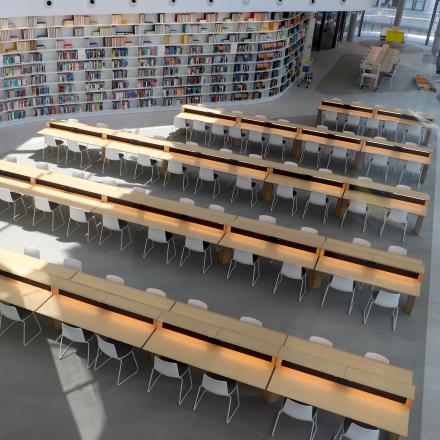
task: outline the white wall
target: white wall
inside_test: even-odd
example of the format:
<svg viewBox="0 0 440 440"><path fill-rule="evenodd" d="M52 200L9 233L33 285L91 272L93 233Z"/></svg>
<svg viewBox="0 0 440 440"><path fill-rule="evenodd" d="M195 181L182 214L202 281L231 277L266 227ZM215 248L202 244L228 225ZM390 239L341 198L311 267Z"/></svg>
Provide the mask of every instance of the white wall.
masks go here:
<svg viewBox="0 0 440 440"><path fill-rule="evenodd" d="M64 15L108 14L115 13L137 13L184 12L204 12L211 11L215 12L268 11L325 11L364 10L373 4L374 0L175 0L175 5L170 4L174 0L137 0L135 6L130 5L132 0L95 0L95 6L89 6L89 0L49 0L53 3L51 7L46 6L47 0L0 0L1 5L0 12L1 17Z"/></svg>

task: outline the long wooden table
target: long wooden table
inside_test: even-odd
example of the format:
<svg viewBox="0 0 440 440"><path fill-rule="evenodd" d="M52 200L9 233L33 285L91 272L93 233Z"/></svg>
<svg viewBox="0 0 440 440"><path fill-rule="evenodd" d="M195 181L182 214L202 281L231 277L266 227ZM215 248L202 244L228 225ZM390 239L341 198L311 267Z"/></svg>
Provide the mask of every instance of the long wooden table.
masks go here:
<svg viewBox="0 0 440 440"><path fill-rule="evenodd" d="M355 115L366 118L376 119L382 121L392 121L404 125L417 125L423 127L425 131L422 140L422 145L428 145L432 129L435 125L435 120L434 116L420 112L412 112L414 111L387 108L380 106L369 106L365 104L358 104L350 102L331 99L332 98L323 98L320 103L317 114L316 124L321 124L323 119L323 115L325 111L332 111L340 114L349 115Z"/></svg>
<svg viewBox="0 0 440 440"><path fill-rule="evenodd" d="M366 58L366 63L371 64L380 64L380 72L384 74L388 74L392 72L393 67L398 61L400 54L400 50L391 48L387 43L381 46L371 46Z"/></svg>

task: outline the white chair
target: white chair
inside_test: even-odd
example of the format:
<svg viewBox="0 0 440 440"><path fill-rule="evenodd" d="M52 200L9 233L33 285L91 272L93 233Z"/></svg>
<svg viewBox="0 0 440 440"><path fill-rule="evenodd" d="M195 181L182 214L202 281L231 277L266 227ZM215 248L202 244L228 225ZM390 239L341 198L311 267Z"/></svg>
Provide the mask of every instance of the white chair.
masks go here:
<svg viewBox="0 0 440 440"><path fill-rule="evenodd" d="M215 173L214 170L205 168L200 168L196 182L194 192L194 194L198 193L204 182L208 182L213 183L213 198L215 199L220 193L220 181L219 174Z"/></svg>
<svg viewBox="0 0 440 440"><path fill-rule="evenodd" d="M365 308L363 312L363 321L366 325L373 304L385 308L392 309L392 329L395 330L398 316L399 308L399 304L400 294L396 293L387 292L383 290L377 291L372 293Z"/></svg>
<svg viewBox="0 0 440 440"><path fill-rule="evenodd" d="M121 277L116 275L109 274L104 278L107 280L118 284L123 285L125 284L125 280Z"/></svg>
<svg viewBox="0 0 440 440"><path fill-rule="evenodd" d="M367 203L367 202L355 200L350 200L344 212L340 225L341 228L345 220L347 213L350 212L354 214L364 216L364 219L362 232L365 232L367 225L369 214L369 209Z"/></svg>
<svg viewBox="0 0 440 440"><path fill-rule="evenodd" d="M117 186L117 183L115 179L108 177L104 177L101 182L103 184L111 186Z"/></svg>
<svg viewBox="0 0 440 440"><path fill-rule="evenodd" d="M305 205L305 206L302 217L304 218L309 208L310 204L321 207L324 207L324 212L323 223L325 223L328 217L328 212L330 203L330 199L328 198L326 194L314 191L311 191L308 199Z"/></svg>
<svg viewBox="0 0 440 440"><path fill-rule="evenodd" d="M57 153L57 162L59 162L63 159L60 159L60 151L65 151L66 153L66 143L64 140L54 137L56 136L49 135L45 134L47 135L44 135L44 143L45 145L42 150L42 156L43 160L44 158L49 156L54 153L49 154L45 154L45 152L56 149Z"/></svg>
<svg viewBox="0 0 440 440"><path fill-rule="evenodd" d="M257 190L258 192L257 184L249 177L237 175L231 198L231 203L234 202L238 195L239 189L246 191L251 191L251 197L250 206L253 207L257 202Z"/></svg>
<svg viewBox="0 0 440 440"><path fill-rule="evenodd" d="M36 248L31 246L25 246L23 252L24 255L35 258L40 259L40 253L39 249Z"/></svg>
<svg viewBox="0 0 440 440"><path fill-rule="evenodd" d="M120 176L124 175L127 170L126 160L125 158L125 154L116 149L110 148L105 148L104 153L104 158L102 159L103 163L101 173L104 174L104 171L109 168L112 162L118 162L118 160L120 164L119 171ZM106 167L106 163L109 165Z"/></svg>
<svg viewBox="0 0 440 440"><path fill-rule="evenodd" d="M300 230L302 232L310 233L313 234L318 235L319 231L317 229L309 227L301 227Z"/></svg>
<svg viewBox="0 0 440 440"><path fill-rule="evenodd" d="M232 113L239 116L244 114L243 113L242 111L234 110L230 112Z"/></svg>
<svg viewBox="0 0 440 440"><path fill-rule="evenodd" d="M390 140L395 141L396 141L399 128L399 124L397 122L391 121L385 121L381 128L380 132L380 136L383 136Z"/></svg>
<svg viewBox="0 0 440 440"><path fill-rule="evenodd" d="M97 124L96 122L96 127L101 128L108 128L108 125L106 123L98 122Z"/></svg>
<svg viewBox="0 0 440 440"><path fill-rule="evenodd" d="M247 137L247 141L244 148L240 151L244 154L246 154L250 147L253 142L257 144L261 147L261 151L263 154L264 150L264 142L263 133L259 131L250 130Z"/></svg>
<svg viewBox="0 0 440 440"><path fill-rule="evenodd" d="M280 198L292 201L291 212L292 217L296 213L297 207L297 193L292 186L285 185L281 184L278 184L274 193L270 210L273 211L276 206L278 202L278 198Z"/></svg>
<svg viewBox="0 0 440 440"><path fill-rule="evenodd" d="M49 164L45 162L36 162L35 165L36 168L39 169L47 171L49 171Z"/></svg>
<svg viewBox="0 0 440 440"><path fill-rule="evenodd" d="M208 310L208 305L204 302L200 300L196 299L188 299L187 304L188 302L188 304L203 310Z"/></svg>
<svg viewBox="0 0 440 440"><path fill-rule="evenodd" d="M189 123L186 119L176 116L175 116L173 121L173 125L175 130L173 130L173 135L172 137L174 138L176 134L179 130L185 130L185 141L189 140L188 139L188 132L190 131L191 127Z"/></svg>
<svg viewBox="0 0 440 440"><path fill-rule="evenodd" d="M234 249L233 255L231 260L229 266L227 274L227 279L229 279L232 273L235 269L238 263L249 266L253 266L253 274L251 283L254 287L260 276L259 256L252 254L251 252Z"/></svg>
<svg viewBox="0 0 440 440"><path fill-rule="evenodd" d="M285 414L290 417L297 420L301 421L310 422L312 425L311 432L308 440L313 440L316 434L317 430L317 420L318 412L317 408L309 405L304 404L300 402L285 398L283 401L281 409L278 412L272 431L272 437L274 434L281 414Z"/></svg>
<svg viewBox="0 0 440 440"><path fill-rule="evenodd" d="M329 130L328 126L320 124L319 124L315 126L317 127L316 128L323 130L329 131L327 130Z"/></svg>
<svg viewBox="0 0 440 440"><path fill-rule="evenodd" d="M272 224L276 224L277 222L276 218L272 216L264 215L259 215L258 218L259 221L266 223Z"/></svg>
<svg viewBox="0 0 440 440"><path fill-rule="evenodd" d="M380 432L378 428L371 426L365 424L345 417L336 434L333 438L333 440L379 440Z"/></svg>
<svg viewBox="0 0 440 440"><path fill-rule="evenodd" d="M379 236L381 237L383 233L386 224L389 222L395 223L403 226L403 230L401 242L403 243L405 239L407 229L408 221L408 212L397 209L390 209L385 212L382 225L380 229Z"/></svg>
<svg viewBox="0 0 440 440"><path fill-rule="evenodd" d="M343 127L343 131L345 131L349 129L355 133L359 133L360 126L361 122L361 120L360 116L352 115L348 115L348 116L344 123Z"/></svg>
<svg viewBox="0 0 440 440"><path fill-rule="evenodd" d="M10 154L8 154L5 158L5 160L12 163L16 163L16 164L18 163L18 159L17 156Z"/></svg>
<svg viewBox="0 0 440 440"><path fill-rule="evenodd" d="M180 389L178 401L180 406L191 390L193 385L190 369L188 365L166 358L162 358L154 355L154 364L150 376L147 389L147 393L151 391L161 376L165 376L171 378L180 380ZM189 379L189 386L183 395L184 380L187 375ZM155 371L157 375L153 381Z"/></svg>
<svg viewBox="0 0 440 440"><path fill-rule="evenodd" d="M163 244L167 244L166 264L169 264L176 255L176 249L174 239L174 235L171 233L157 228L149 227L148 230L148 235L145 244L143 254L143 259L148 255L155 245L155 243ZM171 243L173 247L173 252L171 256L170 253Z"/></svg>
<svg viewBox="0 0 440 440"><path fill-rule="evenodd" d="M333 275L330 280L327 286L322 299L321 304L321 309L323 306L329 290L331 288L339 292L351 293L351 298L350 305L348 310L348 314L350 315L353 307L356 288L356 285L353 278L340 276L336 275Z"/></svg>
<svg viewBox="0 0 440 440"><path fill-rule="evenodd" d="M241 318L240 316L240 321L243 322L251 324L259 327L263 327L263 325L262 321L252 317L242 316Z"/></svg>
<svg viewBox="0 0 440 440"><path fill-rule="evenodd" d="M99 240L99 246L106 242L113 232L121 232L120 247L120 251L124 251L128 247L130 246L132 242L130 230L128 222L118 219L118 218L106 215L103 215L102 218L101 228ZM124 245L124 233L127 233L128 237L128 242ZM108 231L107 235L104 235L104 230Z"/></svg>
<svg viewBox="0 0 440 440"><path fill-rule="evenodd" d="M211 247L211 243L195 238L186 235L185 239L185 243L182 249L180 261L180 267L182 267L185 261L189 258L191 251L204 254L202 272L204 274L209 270L213 263L212 256ZM209 259L209 264L207 263Z"/></svg>
<svg viewBox="0 0 440 440"><path fill-rule="evenodd" d="M206 124L206 123L202 121L194 120L193 123L190 136L190 139L195 139L197 135L198 134L202 134L202 137L204 134L204 141L205 145L207 144L208 136L209 132L210 124Z"/></svg>
<svg viewBox="0 0 440 440"><path fill-rule="evenodd" d="M202 398L207 391L213 394L229 398L228 413L227 411L226 422L228 424L236 412L240 404L238 386L237 382L228 379L211 373L204 373L203 376L201 385L199 386L194 405L193 410L196 410ZM231 408L233 399L233 395L236 395L236 405L233 411L231 413Z"/></svg>
<svg viewBox="0 0 440 440"><path fill-rule="evenodd" d="M182 175L182 188L184 192L189 184L189 180L187 174L187 167L181 163L176 161L170 160L166 169L164 177L163 186L165 188L171 179L171 175Z"/></svg>
<svg viewBox="0 0 440 440"><path fill-rule="evenodd" d="M406 125L408 126L404 126L404 135L403 142L407 142L407 140L410 140L414 142L418 145L420 145L422 141L422 137L424 130L424 128L420 125Z"/></svg>
<svg viewBox="0 0 440 440"><path fill-rule="evenodd" d="M83 179L87 178L86 177L86 174L84 172L76 170L72 170L72 177Z"/></svg>
<svg viewBox="0 0 440 440"><path fill-rule="evenodd" d="M56 342L59 342L59 350L58 359L61 360L65 358L67 352L73 343L87 344L87 368L90 368L93 364L95 359L90 360L91 341L95 335L93 332L88 331L81 328L69 325L61 322L62 330L60 336L56 340ZM68 339L70 342L62 352L63 344L63 339Z"/></svg>
<svg viewBox="0 0 440 440"><path fill-rule="evenodd" d="M318 336L310 336L309 339L309 341L315 343L323 345L329 347L333 347L333 342L325 338Z"/></svg>
<svg viewBox="0 0 440 440"><path fill-rule="evenodd" d="M228 148L220 148L219 151L224 153L233 154L233 150L232 150Z"/></svg>
<svg viewBox="0 0 440 440"><path fill-rule="evenodd" d="M321 147L317 142L310 141L306 141L302 150L299 162L299 164L301 164L303 160L306 153L308 154L312 154L317 156L316 168L319 168L320 163Z"/></svg>
<svg viewBox="0 0 440 440"><path fill-rule="evenodd" d="M220 212L225 212L225 208L223 206L214 204L210 204L208 207L209 209Z"/></svg>
<svg viewBox="0 0 440 440"><path fill-rule="evenodd" d="M367 118L362 128L361 133L362 136L367 135L370 137L377 136L380 130L380 120L372 118Z"/></svg>
<svg viewBox="0 0 440 440"><path fill-rule="evenodd" d="M49 201L48 199L36 196L34 196L34 208L32 226L35 226L41 222L45 218L47 213L52 214L52 231L58 230L65 222L64 217L62 213L61 205L57 203ZM58 212L61 219L61 223L57 226L55 226L55 213ZM36 221L36 217L37 211L42 211L43 215L40 220Z"/></svg>
<svg viewBox="0 0 440 440"><path fill-rule="evenodd" d="M344 174L346 174L349 157L349 154L348 149L339 147L333 147L332 151L330 154L327 164L327 168L329 168L330 164L333 159L342 160L344 161Z"/></svg>
<svg viewBox="0 0 440 440"><path fill-rule="evenodd" d="M284 276L285 277L294 280L301 280L301 283L299 295L299 301L301 301L306 293L307 285L307 274L306 269L300 266L291 264L284 262L281 267L281 269L277 276L273 291L273 294L275 294Z"/></svg>
<svg viewBox="0 0 440 440"><path fill-rule="evenodd" d="M372 352L366 352L364 356L365 358L373 360L388 365L390 362L390 360L386 357L378 353Z"/></svg>
<svg viewBox="0 0 440 440"><path fill-rule="evenodd" d="M119 361L120 364L117 381L117 386L119 386L138 373L138 366L133 347L121 342L103 339L100 335L97 335L98 349L94 365L94 371L98 370L110 360L113 359ZM135 367L133 372L121 381L121 374L123 363L130 357L133 359ZM109 358L100 364L99 363L99 358L102 354L106 355Z"/></svg>
<svg viewBox="0 0 440 440"><path fill-rule="evenodd" d="M17 306L10 304L5 303L0 301L0 337L4 334L13 326L17 323L23 323L23 345L25 346L29 345L31 341L35 339L42 331L41 327L35 315L35 313ZM29 339L26 339L27 332L26 331L26 325L31 317L35 320L39 330ZM5 318L13 322L8 326L2 329L2 325Z"/></svg>
<svg viewBox="0 0 440 440"><path fill-rule="evenodd" d="M365 175L365 176L369 176L368 175L372 166L374 166L383 170L384 170L384 182L386 182L387 181L389 165L389 157L388 157L384 155L379 155L373 154L370 158Z"/></svg>
<svg viewBox="0 0 440 440"><path fill-rule="evenodd" d="M82 272L82 268L83 269L81 260L73 258L64 258L63 262L63 266L67 268L71 269L78 272Z"/></svg>
<svg viewBox="0 0 440 440"><path fill-rule="evenodd" d="M77 153L80 154L80 169L86 168L91 163L90 158L87 146L79 143L78 141L70 140L68 139L66 142L67 147L66 150L65 161L65 165L66 165L74 161L76 158ZM83 168L83 159L84 153L87 157L88 163ZM73 153L73 159L69 161L68 159L69 155L69 151Z"/></svg>
<svg viewBox="0 0 440 440"><path fill-rule="evenodd" d="M5 188L0 188L0 200L7 204L6 208L1 211L0 215L7 211L13 206L13 220L14 222L19 219L23 217L27 214L27 208L24 199L23 195L15 192L11 192L11 191ZM24 212L21 214L17 214L17 204L19 203L22 205Z"/></svg>
<svg viewBox="0 0 440 440"><path fill-rule="evenodd" d="M195 202L194 200L189 198L182 197L178 199L180 203L185 203L190 205L195 206Z"/></svg>
<svg viewBox="0 0 440 440"><path fill-rule="evenodd" d="M220 136L222 140L223 145L225 145L227 137L228 131L224 126L219 124L213 123L211 127L211 130L208 141L208 145L210 145L212 140L214 140L215 142L216 136Z"/></svg>
<svg viewBox="0 0 440 440"><path fill-rule="evenodd" d="M361 238L355 237L354 237L352 241L353 244L355 244L371 248L372 247L372 243L369 241Z"/></svg>
<svg viewBox="0 0 440 440"><path fill-rule="evenodd" d="M149 168L151 171L150 179L146 181L145 184L151 184L160 179L161 175L158 161L150 158L150 156L142 154L137 154L135 167L134 174L134 181L144 173L144 168ZM140 173L137 173L138 169L140 169ZM155 175L155 170L156 172L156 178Z"/></svg>
<svg viewBox="0 0 440 440"><path fill-rule="evenodd" d="M335 130L339 129L338 128L338 125L340 122L339 116L337 112L327 110L327 111L324 112L324 117L322 123L322 124L326 126L333 125L335 126Z"/></svg>
<svg viewBox="0 0 440 440"><path fill-rule="evenodd" d="M84 210L80 208L69 206L69 218L67 230L67 237L71 237L72 233L79 229L80 224L87 224L87 232L85 236L87 237L87 243L89 243L95 239L99 235L98 228L98 224L95 215ZM95 234L92 236L91 234L92 224L95 229ZM71 225L75 225L76 226L71 229Z"/></svg>
<svg viewBox="0 0 440 440"><path fill-rule="evenodd" d="M167 296L166 292L163 291L163 290L155 288L148 288L147 287L146 292L152 294L166 298Z"/></svg>
<svg viewBox="0 0 440 440"><path fill-rule="evenodd" d="M417 181L417 191L420 187L421 178L422 174L423 166L421 163L412 161L406 161L401 172L398 182L398 184L401 184L401 182L405 174L409 174L416 177Z"/></svg>
<svg viewBox="0 0 440 440"><path fill-rule="evenodd" d="M240 152L242 152L244 145L246 141L246 136L240 128L234 127L230 127L229 129L227 138L225 144L231 146L234 141L240 143Z"/></svg>
<svg viewBox="0 0 440 440"><path fill-rule="evenodd" d="M393 245L389 245L387 251L398 255L406 256L407 254L407 249L399 246Z"/></svg>
<svg viewBox="0 0 440 440"><path fill-rule="evenodd" d="M285 156L286 143L286 139L281 135L277 134L271 134L269 137L268 141L265 148L263 149L262 150L261 154L264 158L266 156L268 151L270 147L273 147L281 149L281 160L284 160Z"/></svg>

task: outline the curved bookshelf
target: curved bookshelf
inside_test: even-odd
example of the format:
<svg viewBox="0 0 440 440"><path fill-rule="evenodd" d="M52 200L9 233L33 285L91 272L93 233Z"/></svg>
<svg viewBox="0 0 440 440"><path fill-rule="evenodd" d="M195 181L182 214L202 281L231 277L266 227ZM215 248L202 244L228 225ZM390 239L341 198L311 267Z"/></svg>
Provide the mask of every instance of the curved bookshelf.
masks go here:
<svg viewBox="0 0 440 440"><path fill-rule="evenodd" d="M300 71L308 25L308 14L300 13L272 12L267 13L132 14L118 15L23 17L0 19L0 122L84 112L92 112L176 106L186 103L223 103L239 101L266 100L281 93L297 80Z"/></svg>

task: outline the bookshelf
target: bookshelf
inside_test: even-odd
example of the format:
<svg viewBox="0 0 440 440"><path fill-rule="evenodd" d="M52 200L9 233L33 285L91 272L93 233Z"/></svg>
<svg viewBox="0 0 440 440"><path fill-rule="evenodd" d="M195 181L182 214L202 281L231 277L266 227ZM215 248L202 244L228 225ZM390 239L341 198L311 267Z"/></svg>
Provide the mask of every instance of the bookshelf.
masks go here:
<svg viewBox="0 0 440 440"><path fill-rule="evenodd" d="M122 111L155 107L177 107L183 104L243 102L274 97L297 81L304 53L309 19L309 13L272 12L258 13L182 13L90 15L0 18L0 122L40 117L88 112Z"/></svg>

